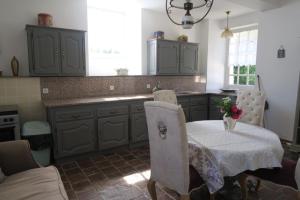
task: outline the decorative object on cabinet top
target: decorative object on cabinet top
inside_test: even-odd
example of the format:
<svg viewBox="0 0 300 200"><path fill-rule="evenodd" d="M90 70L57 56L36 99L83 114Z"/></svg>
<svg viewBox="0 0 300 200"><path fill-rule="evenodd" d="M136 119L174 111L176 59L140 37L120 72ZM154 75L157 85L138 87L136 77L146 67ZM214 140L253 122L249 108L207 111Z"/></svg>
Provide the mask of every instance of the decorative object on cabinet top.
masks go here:
<svg viewBox="0 0 300 200"><path fill-rule="evenodd" d="M50 14L44 13L39 13L38 16L38 25L41 26L53 26L53 18Z"/></svg>

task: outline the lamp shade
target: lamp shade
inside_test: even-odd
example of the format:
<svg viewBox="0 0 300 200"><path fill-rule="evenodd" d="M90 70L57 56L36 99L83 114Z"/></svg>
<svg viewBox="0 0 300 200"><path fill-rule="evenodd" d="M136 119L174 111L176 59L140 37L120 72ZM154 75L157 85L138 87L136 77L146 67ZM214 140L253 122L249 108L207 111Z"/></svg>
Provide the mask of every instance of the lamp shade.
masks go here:
<svg viewBox="0 0 300 200"><path fill-rule="evenodd" d="M230 31L227 27L221 35L222 38L229 38L233 37L233 33L234 32Z"/></svg>
<svg viewBox="0 0 300 200"><path fill-rule="evenodd" d="M185 15L184 17L183 15L182 22L182 27L185 29L191 29L193 27L194 21L193 17L190 15Z"/></svg>

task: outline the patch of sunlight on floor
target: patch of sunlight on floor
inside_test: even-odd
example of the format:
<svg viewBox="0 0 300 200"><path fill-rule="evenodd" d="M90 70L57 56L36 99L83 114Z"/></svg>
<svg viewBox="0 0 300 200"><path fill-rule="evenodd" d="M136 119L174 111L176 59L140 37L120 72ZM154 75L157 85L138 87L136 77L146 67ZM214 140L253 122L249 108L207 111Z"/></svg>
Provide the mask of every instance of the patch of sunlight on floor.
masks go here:
<svg viewBox="0 0 300 200"><path fill-rule="evenodd" d="M137 173L130 175L123 177L123 178L127 183L128 184L132 185L139 182L146 180L140 173Z"/></svg>
<svg viewBox="0 0 300 200"><path fill-rule="evenodd" d="M145 170L147 171L142 172L143 177L148 180L150 179L151 171L149 170Z"/></svg>

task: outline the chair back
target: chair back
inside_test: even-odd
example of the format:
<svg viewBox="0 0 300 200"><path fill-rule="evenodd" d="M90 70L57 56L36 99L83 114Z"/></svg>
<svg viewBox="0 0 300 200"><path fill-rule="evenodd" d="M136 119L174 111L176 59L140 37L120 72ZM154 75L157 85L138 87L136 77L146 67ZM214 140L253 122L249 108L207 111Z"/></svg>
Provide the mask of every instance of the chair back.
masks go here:
<svg viewBox="0 0 300 200"><path fill-rule="evenodd" d="M243 90L238 92L237 101L237 106L243 110L243 112L240 120L239 121L259 126L263 126L264 111L266 99L266 97L264 93L260 91L256 90Z"/></svg>
<svg viewBox="0 0 300 200"><path fill-rule="evenodd" d="M180 106L160 101L150 101L144 103L147 121L149 137L150 149L151 171L151 179L158 182L167 187L176 191L180 194L188 194L189 184L189 170L188 147L187 137L184 114L182 109Z"/></svg>
<svg viewBox="0 0 300 200"><path fill-rule="evenodd" d="M177 98L175 92L172 90L161 90L157 91L153 93L154 97L154 101L160 101L169 103L173 104L177 104Z"/></svg>

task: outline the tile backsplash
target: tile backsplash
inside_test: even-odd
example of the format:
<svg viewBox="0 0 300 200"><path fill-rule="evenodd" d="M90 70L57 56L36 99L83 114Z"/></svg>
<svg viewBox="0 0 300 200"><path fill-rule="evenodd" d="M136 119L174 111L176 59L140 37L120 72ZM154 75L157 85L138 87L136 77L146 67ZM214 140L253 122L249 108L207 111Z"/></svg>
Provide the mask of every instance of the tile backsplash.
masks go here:
<svg viewBox="0 0 300 200"><path fill-rule="evenodd" d="M159 80L163 89L174 89L182 91L192 90L193 91L205 91L205 83L201 82L201 76L123 76L125 77L119 76L121 77L45 77L41 78L41 89L48 88L48 94L42 94L42 99L46 100L53 99L78 98L103 96L124 95L142 94L151 93L153 88ZM114 86L114 90L110 90L110 86ZM150 84L151 88L147 88L147 84Z"/></svg>
<svg viewBox="0 0 300 200"><path fill-rule="evenodd" d="M18 105L19 115L20 113L21 123L29 120L45 120L45 110L42 105L40 87L40 78L11 78L4 78L0 77L0 105Z"/></svg>

